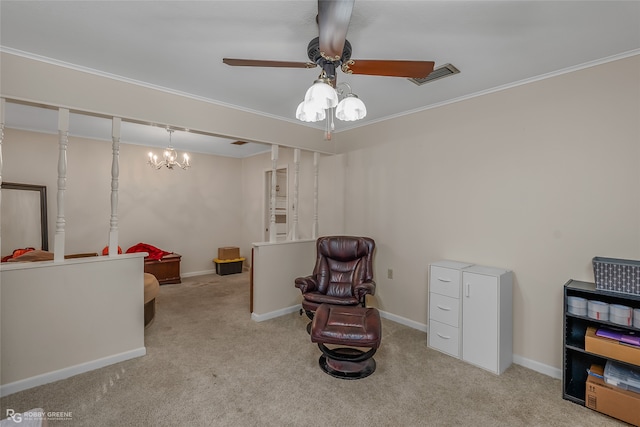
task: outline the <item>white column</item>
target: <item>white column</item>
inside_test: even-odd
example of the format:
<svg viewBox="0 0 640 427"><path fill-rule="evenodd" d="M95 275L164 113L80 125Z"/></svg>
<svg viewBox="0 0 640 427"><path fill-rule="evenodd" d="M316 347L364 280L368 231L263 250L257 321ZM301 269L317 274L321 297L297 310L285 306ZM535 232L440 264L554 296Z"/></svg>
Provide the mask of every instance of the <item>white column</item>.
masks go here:
<svg viewBox="0 0 640 427"><path fill-rule="evenodd" d="M278 145L273 144L272 147L271 156L272 164L271 187L270 210L269 242L276 242L277 240L276 231L277 233L276 224L276 217L275 213L276 203L277 170L278 150Z"/></svg>
<svg viewBox="0 0 640 427"><path fill-rule="evenodd" d="M69 119L69 109L59 109L58 125L59 147L57 191L57 215L55 236L54 245L54 262L60 262L64 261L65 247L65 226L64 203L64 196L66 188L67 158L66 154L68 141Z"/></svg>
<svg viewBox="0 0 640 427"><path fill-rule="evenodd" d="M3 160L2 155L2 144L4 137L5 115L5 99L0 97L0 185L1 187L2 179ZM0 210L2 205L1 202L1 190L0 193ZM2 247L1 238L0 239L0 248Z"/></svg>
<svg viewBox="0 0 640 427"><path fill-rule="evenodd" d="M111 180L111 213L110 220L109 243L109 256L114 256L118 254L118 225L117 210L118 206L119 168L119 148L121 124L121 119L116 117L112 118L112 157Z"/></svg>
<svg viewBox="0 0 640 427"><path fill-rule="evenodd" d="M319 226L318 221L318 198L319 176L319 158L320 154L318 152L314 152L313 162L314 168L314 210L313 219L312 238L317 240L318 236L318 230Z"/></svg>
<svg viewBox="0 0 640 427"><path fill-rule="evenodd" d="M293 217L291 235L291 240L298 240L298 221L299 199L299 178L300 156L300 149L296 148L294 151L294 174L293 209Z"/></svg>

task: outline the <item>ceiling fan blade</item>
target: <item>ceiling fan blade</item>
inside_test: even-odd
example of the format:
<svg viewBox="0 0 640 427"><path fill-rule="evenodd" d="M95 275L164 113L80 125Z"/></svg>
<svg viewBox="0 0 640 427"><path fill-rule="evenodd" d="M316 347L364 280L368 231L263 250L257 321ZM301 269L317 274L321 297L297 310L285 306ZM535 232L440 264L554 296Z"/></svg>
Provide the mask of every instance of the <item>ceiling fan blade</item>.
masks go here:
<svg viewBox="0 0 640 427"><path fill-rule="evenodd" d="M342 71L348 74L358 74L382 76L417 78L425 78L433 71L434 65L434 61L416 61L394 60L350 60L342 65Z"/></svg>
<svg viewBox="0 0 640 427"><path fill-rule="evenodd" d="M237 59L233 58L223 58L223 63L232 66L242 66L265 67L274 67L297 68L315 68L317 64L309 62L278 61L264 60Z"/></svg>
<svg viewBox="0 0 640 427"><path fill-rule="evenodd" d="M325 58L332 60L336 60L341 58L354 3L354 0L318 0L318 14L319 40L320 50Z"/></svg>

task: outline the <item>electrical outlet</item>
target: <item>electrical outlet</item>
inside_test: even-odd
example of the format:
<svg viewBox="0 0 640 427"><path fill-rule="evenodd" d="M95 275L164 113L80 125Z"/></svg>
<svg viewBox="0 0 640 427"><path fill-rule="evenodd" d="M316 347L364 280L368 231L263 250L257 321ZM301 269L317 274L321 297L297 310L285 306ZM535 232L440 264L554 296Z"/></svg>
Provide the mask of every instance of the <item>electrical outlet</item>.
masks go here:
<svg viewBox="0 0 640 427"><path fill-rule="evenodd" d="M387 275L388 279L393 279L393 269L388 269Z"/></svg>

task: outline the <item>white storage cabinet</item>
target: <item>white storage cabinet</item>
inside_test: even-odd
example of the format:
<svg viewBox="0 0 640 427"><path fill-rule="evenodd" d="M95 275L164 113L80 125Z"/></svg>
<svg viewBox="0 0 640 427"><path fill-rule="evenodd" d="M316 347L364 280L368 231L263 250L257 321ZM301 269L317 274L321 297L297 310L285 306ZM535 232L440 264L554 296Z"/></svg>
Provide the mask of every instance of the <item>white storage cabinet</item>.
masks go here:
<svg viewBox="0 0 640 427"><path fill-rule="evenodd" d="M429 319L428 346L497 374L504 372L512 364L512 337L513 333L512 320L512 272L504 269L467 264L454 261L440 261L430 265Z"/></svg>

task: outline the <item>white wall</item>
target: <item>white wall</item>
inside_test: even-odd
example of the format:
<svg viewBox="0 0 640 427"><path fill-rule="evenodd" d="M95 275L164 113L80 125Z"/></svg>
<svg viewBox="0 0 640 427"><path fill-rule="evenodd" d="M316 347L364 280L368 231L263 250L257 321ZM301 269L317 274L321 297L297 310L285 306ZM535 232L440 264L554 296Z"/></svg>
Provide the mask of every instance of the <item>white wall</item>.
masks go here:
<svg viewBox="0 0 640 427"><path fill-rule="evenodd" d="M597 256L640 259L640 56L636 56L368 126L340 134L341 149L346 151L345 231L349 234L368 234L377 241L376 271L377 297L380 309L423 324L427 322L427 264L443 258L511 269L514 273L514 353L523 359L557 368L561 366L563 284L569 279L593 281L591 258ZM387 268L394 269L394 280L387 279Z"/></svg>
<svg viewBox="0 0 640 427"><path fill-rule="evenodd" d="M141 241L182 255L181 271L188 274L215 270L212 261L217 255L217 248L223 246L239 246L242 234L242 217L238 214L242 208L242 161L238 159L192 153L192 168L188 170L154 170L146 164L148 148L130 144L120 144L119 203L118 207L119 245L124 250ZM66 240L65 250L67 254L81 252L100 252L108 243L110 213L111 171L111 142L69 137L67 187L65 194ZM50 250L55 236L58 144L56 135L6 129L3 144L3 181L47 185ZM10 252L13 248L3 248L1 253Z"/></svg>
<svg viewBox="0 0 640 427"><path fill-rule="evenodd" d="M319 228L318 235L320 236L344 234L345 215L346 161L346 155L335 155L333 156L321 156L319 166L319 186L318 190L319 196Z"/></svg>

